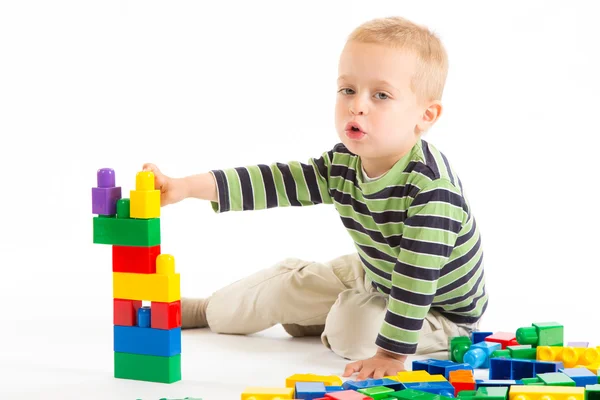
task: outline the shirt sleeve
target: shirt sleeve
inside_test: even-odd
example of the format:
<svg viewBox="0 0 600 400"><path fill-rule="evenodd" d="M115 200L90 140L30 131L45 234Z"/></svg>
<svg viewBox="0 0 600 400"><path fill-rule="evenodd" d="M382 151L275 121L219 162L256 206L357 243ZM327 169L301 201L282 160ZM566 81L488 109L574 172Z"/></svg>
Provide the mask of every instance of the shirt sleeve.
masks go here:
<svg viewBox="0 0 600 400"><path fill-rule="evenodd" d="M216 213L231 211L261 210L275 207L306 206L320 204L333 204L329 189L329 180L333 151L328 151L317 157L310 158L307 162L294 161L286 163L276 162L269 164L263 164L210 171L215 179L217 186L218 200L210 203Z"/></svg>
<svg viewBox="0 0 600 400"><path fill-rule="evenodd" d="M385 318L376 341L378 347L397 354L411 355L416 353L420 330L432 304L437 288L441 269L447 262L451 254L464 221L468 220L468 210L461 192L452 184L443 178L430 182L418 192L407 211L402 239L400 244L401 248L392 273L392 286Z"/></svg>

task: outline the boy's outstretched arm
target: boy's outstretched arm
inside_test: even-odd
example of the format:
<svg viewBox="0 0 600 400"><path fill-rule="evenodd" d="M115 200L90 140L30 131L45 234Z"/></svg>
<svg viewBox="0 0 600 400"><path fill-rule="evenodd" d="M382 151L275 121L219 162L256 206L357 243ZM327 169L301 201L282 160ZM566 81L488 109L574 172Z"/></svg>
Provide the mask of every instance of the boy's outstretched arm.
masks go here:
<svg viewBox="0 0 600 400"><path fill-rule="evenodd" d="M386 315L376 342L379 349L377 355L370 359L348 364L344 377L359 371L358 380L370 377L379 378L388 375L394 375L403 369L406 356L416 353L420 330L433 301L437 288L441 269L446 263L451 254L464 221L468 220L468 211L460 191L451 183L442 179L431 181L417 193L407 212L400 251L392 275L392 285Z"/></svg>

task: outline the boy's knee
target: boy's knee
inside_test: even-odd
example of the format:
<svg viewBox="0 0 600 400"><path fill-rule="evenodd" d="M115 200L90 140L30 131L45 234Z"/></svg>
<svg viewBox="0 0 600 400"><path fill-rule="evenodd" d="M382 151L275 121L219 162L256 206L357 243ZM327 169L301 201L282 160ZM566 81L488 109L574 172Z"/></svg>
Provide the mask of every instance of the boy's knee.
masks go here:
<svg viewBox="0 0 600 400"><path fill-rule="evenodd" d="M361 293L355 290L347 290L341 293L327 317L324 332L322 336L323 343L335 353L344 358L352 360L369 358L375 355L377 348L375 341L381 327L387 307L386 297L377 293Z"/></svg>

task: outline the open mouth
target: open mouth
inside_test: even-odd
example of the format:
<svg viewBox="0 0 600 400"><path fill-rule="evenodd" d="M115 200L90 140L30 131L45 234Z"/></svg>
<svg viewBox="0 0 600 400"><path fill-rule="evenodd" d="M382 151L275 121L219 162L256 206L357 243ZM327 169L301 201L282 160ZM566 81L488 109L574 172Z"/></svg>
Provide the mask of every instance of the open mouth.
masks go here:
<svg viewBox="0 0 600 400"><path fill-rule="evenodd" d="M357 134L365 134L365 132L364 132L359 124L355 122L350 122L346 125L346 129L345 130L350 133Z"/></svg>

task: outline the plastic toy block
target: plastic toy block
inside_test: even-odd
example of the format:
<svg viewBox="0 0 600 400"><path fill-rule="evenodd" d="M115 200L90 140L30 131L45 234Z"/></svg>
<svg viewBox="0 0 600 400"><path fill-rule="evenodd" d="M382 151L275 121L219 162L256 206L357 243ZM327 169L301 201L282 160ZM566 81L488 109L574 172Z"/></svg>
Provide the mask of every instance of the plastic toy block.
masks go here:
<svg viewBox="0 0 600 400"><path fill-rule="evenodd" d="M483 341L475 344L471 346L471 347L464 356L464 362L468 364L473 368L489 368L489 360L491 353L497 350L501 350L501 345L497 343Z"/></svg>
<svg viewBox="0 0 600 400"><path fill-rule="evenodd" d="M488 336L484 340L489 342L500 343L501 345L501 349L506 349L508 346L517 345L516 337L514 333L506 332L498 332Z"/></svg>
<svg viewBox="0 0 600 400"><path fill-rule="evenodd" d="M151 315L151 311L150 307L146 306L139 308L137 312L137 327L142 328L150 328Z"/></svg>
<svg viewBox="0 0 600 400"><path fill-rule="evenodd" d="M563 346L564 342L564 329L563 325L553 322L546 322L542 323L533 323L531 327L522 327L516 330L516 337L518 344L525 345L529 344L534 347L541 346Z"/></svg>
<svg viewBox="0 0 600 400"><path fill-rule="evenodd" d="M334 375L330 375L326 376L325 375L309 374L294 374L286 379L286 387L294 388L297 382L322 382L326 386L342 386L342 381L340 377Z"/></svg>
<svg viewBox="0 0 600 400"><path fill-rule="evenodd" d="M589 385L593 385L598 383L599 377L590 371L586 368L564 368L559 371L563 373L575 382L575 385L579 387L585 387Z"/></svg>
<svg viewBox="0 0 600 400"><path fill-rule="evenodd" d="M147 247L161 245L160 230L160 219L138 220L125 218L121 218L117 217L93 217L93 243L100 244L127 246L142 246Z"/></svg>
<svg viewBox="0 0 600 400"><path fill-rule="evenodd" d="M181 329L163 330L148 328L121 326L114 326L114 352L170 357L181 353Z"/></svg>
<svg viewBox="0 0 600 400"><path fill-rule="evenodd" d="M122 192L121 187L116 186L116 179L114 170L110 168L102 168L97 171L97 187L92 187L92 214L107 216L115 216L117 211L116 207L117 201L122 198Z"/></svg>
<svg viewBox="0 0 600 400"><path fill-rule="evenodd" d="M346 390L352 390L357 391L360 389L383 386L388 387L396 391L401 390L405 388L404 384L400 382L386 378L380 379L367 379L359 381L355 381L349 380L343 383L342 387Z"/></svg>
<svg viewBox="0 0 600 400"><path fill-rule="evenodd" d="M535 377L531 378L524 378L519 381L524 385L536 384L540 384L544 385L544 384L538 377Z"/></svg>
<svg viewBox="0 0 600 400"><path fill-rule="evenodd" d="M405 383L403 384L406 389L411 389L430 393L448 397L453 397L455 392L455 388L451 383L446 381L447 382L425 382Z"/></svg>
<svg viewBox="0 0 600 400"><path fill-rule="evenodd" d="M589 347L589 342L568 342L565 347L581 347L585 348Z"/></svg>
<svg viewBox="0 0 600 400"><path fill-rule="evenodd" d="M138 219L151 219L160 217L160 190L155 190L154 179L154 174L150 171L142 171L137 173L136 178L136 189L130 191L131 207L131 218Z"/></svg>
<svg viewBox="0 0 600 400"><path fill-rule="evenodd" d="M398 373L396 377L395 377L397 381L404 383L405 382L425 382L446 381L447 379L442 375L431 375L428 371L424 370L418 370L416 371L402 371ZM457 371L451 371L454 372L459 372Z"/></svg>
<svg viewBox="0 0 600 400"><path fill-rule="evenodd" d="M509 393L509 400L584 400L585 394L585 389L577 387L553 386L542 386L524 385L511 386Z"/></svg>
<svg viewBox="0 0 600 400"><path fill-rule="evenodd" d="M321 382L297 382L295 386L295 390L294 399L311 400L324 396L326 393L325 385Z"/></svg>
<svg viewBox="0 0 600 400"><path fill-rule="evenodd" d="M508 398L509 387L500 386L498 387L482 387L478 389L474 397L474 400L484 400L482 399L491 400L503 400Z"/></svg>
<svg viewBox="0 0 600 400"><path fill-rule="evenodd" d="M373 387L369 388L359 389L358 392L368 396L374 400L380 400L388 398L388 395L394 391L393 389L386 387L380 386L378 387Z"/></svg>
<svg viewBox="0 0 600 400"><path fill-rule="evenodd" d="M412 371L416 371L423 370L430 372L429 371L430 366L437 360L431 359L424 359L420 360L414 360L412 364Z"/></svg>
<svg viewBox="0 0 600 400"><path fill-rule="evenodd" d="M457 398L464 400L472 400L475 396L477 392L475 391L477 390L467 390L459 393Z"/></svg>
<svg viewBox="0 0 600 400"><path fill-rule="evenodd" d="M493 334L493 332L475 331L471 333L471 339L473 344L479 343L485 340L485 338Z"/></svg>
<svg viewBox="0 0 600 400"><path fill-rule="evenodd" d="M137 301L122 299L115 298L113 301L113 321L114 325L127 326L137 326L137 310L142 307L142 301Z"/></svg>
<svg viewBox="0 0 600 400"><path fill-rule="evenodd" d="M520 359L527 359L536 360L537 354L537 349L529 345L517 345L515 346L507 346L506 349L509 350L511 358Z"/></svg>
<svg viewBox="0 0 600 400"><path fill-rule="evenodd" d="M511 358L511 355L510 350L495 350L490 356L490 358Z"/></svg>
<svg viewBox="0 0 600 400"><path fill-rule="evenodd" d="M181 356L177 355L170 357L164 357L114 352L114 377L116 378L136 380L163 383L172 383L181 380Z"/></svg>
<svg viewBox="0 0 600 400"><path fill-rule="evenodd" d="M513 380L509 379L504 379L506 380L477 380L476 383L476 389L487 387L509 387L513 385L517 385L521 383L522 381Z"/></svg>
<svg viewBox="0 0 600 400"><path fill-rule="evenodd" d="M327 393L332 392L342 391L345 390L342 386L337 386L337 385L335 386L325 386L326 390Z"/></svg>
<svg viewBox="0 0 600 400"><path fill-rule="evenodd" d="M156 259L161 253L161 249L160 245L148 247L136 246L118 246L114 245L112 248L112 260L113 272L124 272L133 273L152 274L156 273Z"/></svg>
<svg viewBox="0 0 600 400"><path fill-rule="evenodd" d="M244 391L241 396L241 400L281 400L294 399L294 388L263 387L246 387Z"/></svg>
<svg viewBox="0 0 600 400"><path fill-rule="evenodd" d="M585 388L585 400L600 400L600 384L596 384L592 385L587 385Z"/></svg>
<svg viewBox="0 0 600 400"><path fill-rule="evenodd" d="M468 351L470 347L473 343L471 339L467 336L458 336L450 339L450 347L449 351L450 355L450 360L454 362L462 363L463 361L464 354Z"/></svg>
<svg viewBox="0 0 600 400"><path fill-rule="evenodd" d="M151 302L151 327L154 329L171 329L181 327L181 300L168 303L166 302Z"/></svg>
<svg viewBox="0 0 600 400"><path fill-rule="evenodd" d="M490 358L489 375L489 380L503 380L512 379L512 360L503 358Z"/></svg>
<svg viewBox="0 0 600 400"><path fill-rule="evenodd" d="M560 369L564 368L564 364L561 362L551 362L535 361L534 364L534 372L536 375L542 373L558 372L561 370Z"/></svg>
<svg viewBox="0 0 600 400"><path fill-rule="evenodd" d="M389 394L388 397L397 399L412 400L449 400L454 398L430 393L412 389L405 389L403 390L394 392Z"/></svg>
<svg viewBox="0 0 600 400"><path fill-rule="evenodd" d="M443 375L447 381L450 371L459 370L472 370L473 368L472 366L466 363L455 363L451 361L441 360L434 360L430 366L428 372L433 375Z"/></svg>
<svg viewBox="0 0 600 400"><path fill-rule="evenodd" d="M334 399L335 400L373 400L372 398L362 393L352 390L346 390L337 392L330 393L326 393L323 399L328 400Z"/></svg>
<svg viewBox="0 0 600 400"><path fill-rule="evenodd" d="M476 383L473 374L472 370L455 370L449 372L449 380L451 384L455 389L454 395L457 396L459 392L466 391L476 390Z"/></svg>
<svg viewBox="0 0 600 400"><path fill-rule="evenodd" d="M580 365L587 366L600 362L600 353L599 349L594 347L588 348L580 347L582 348L571 347L549 346L537 346L537 359L547 361L561 361L566 368L572 368Z"/></svg>
<svg viewBox="0 0 600 400"><path fill-rule="evenodd" d="M170 255L166 254L162 254L157 257L157 274L143 274L123 273L113 272L113 298L136 300L144 300L154 302L163 302L170 303L181 299L180 294L180 273L174 273L174 258Z"/></svg>
<svg viewBox="0 0 600 400"><path fill-rule="evenodd" d="M575 381L565 374L560 372L555 372L551 373L547 373L537 374L537 376L545 385L552 386L576 386Z"/></svg>

